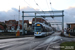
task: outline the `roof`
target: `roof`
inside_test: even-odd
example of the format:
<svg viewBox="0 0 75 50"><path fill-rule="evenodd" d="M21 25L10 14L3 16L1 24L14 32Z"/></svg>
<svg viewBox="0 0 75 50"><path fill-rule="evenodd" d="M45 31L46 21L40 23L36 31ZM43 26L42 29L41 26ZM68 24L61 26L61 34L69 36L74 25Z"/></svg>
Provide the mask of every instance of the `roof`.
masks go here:
<svg viewBox="0 0 75 50"><path fill-rule="evenodd" d="M17 21L15 20L8 20L11 21Z"/></svg>
<svg viewBox="0 0 75 50"><path fill-rule="evenodd" d="M66 23L69 24L75 24L75 23Z"/></svg>
<svg viewBox="0 0 75 50"><path fill-rule="evenodd" d="M4 30L3 29L5 28L1 25L0 24L0 29Z"/></svg>

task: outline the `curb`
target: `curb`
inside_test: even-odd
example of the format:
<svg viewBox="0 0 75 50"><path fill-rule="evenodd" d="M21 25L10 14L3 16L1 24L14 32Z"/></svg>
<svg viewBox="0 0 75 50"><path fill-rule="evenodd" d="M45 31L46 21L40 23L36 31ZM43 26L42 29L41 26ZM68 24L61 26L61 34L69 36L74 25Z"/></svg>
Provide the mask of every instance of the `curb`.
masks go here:
<svg viewBox="0 0 75 50"><path fill-rule="evenodd" d="M2 37L1 35L0 39L6 39L13 38L17 38L28 37L33 37L33 35L28 35L30 36L25 35L27 36L8 36Z"/></svg>
<svg viewBox="0 0 75 50"><path fill-rule="evenodd" d="M70 35L70 37L67 33L67 35L61 33L60 36L65 37L71 38L75 38L75 36Z"/></svg>

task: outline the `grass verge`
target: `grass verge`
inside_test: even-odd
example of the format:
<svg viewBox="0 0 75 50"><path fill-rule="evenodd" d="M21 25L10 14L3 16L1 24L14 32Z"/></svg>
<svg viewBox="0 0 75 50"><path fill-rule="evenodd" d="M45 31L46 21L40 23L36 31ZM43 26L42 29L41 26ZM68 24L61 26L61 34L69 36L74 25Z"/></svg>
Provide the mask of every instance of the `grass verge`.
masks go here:
<svg viewBox="0 0 75 50"><path fill-rule="evenodd" d="M60 44L61 48L60 46L60 50L75 50L75 42L73 41L71 42L64 42Z"/></svg>

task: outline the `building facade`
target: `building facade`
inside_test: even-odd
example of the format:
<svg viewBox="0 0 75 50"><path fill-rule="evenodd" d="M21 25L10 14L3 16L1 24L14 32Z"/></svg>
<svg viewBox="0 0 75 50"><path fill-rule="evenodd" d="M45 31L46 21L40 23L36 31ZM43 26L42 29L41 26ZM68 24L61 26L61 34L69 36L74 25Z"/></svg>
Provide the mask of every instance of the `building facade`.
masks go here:
<svg viewBox="0 0 75 50"><path fill-rule="evenodd" d="M67 23L67 28L73 29L75 27L75 23Z"/></svg>
<svg viewBox="0 0 75 50"><path fill-rule="evenodd" d="M10 30L17 30L18 26L18 21L14 20L8 20L10 21L5 21L6 26L7 24L7 29ZM29 25L29 21L28 20L24 20L24 24L28 24L26 25L23 26L27 28ZM19 20L19 24L21 30L22 28L22 20Z"/></svg>

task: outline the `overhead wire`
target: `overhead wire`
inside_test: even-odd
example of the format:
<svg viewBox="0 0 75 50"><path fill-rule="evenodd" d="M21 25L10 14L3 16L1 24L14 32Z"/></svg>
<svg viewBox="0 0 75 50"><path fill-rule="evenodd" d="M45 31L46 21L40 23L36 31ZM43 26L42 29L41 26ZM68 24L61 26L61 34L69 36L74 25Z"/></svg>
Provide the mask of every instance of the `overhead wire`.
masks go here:
<svg viewBox="0 0 75 50"><path fill-rule="evenodd" d="M35 4L43 11L37 2L34 0Z"/></svg>
<svg viewBox="0 0 75 50"><path fill-rule="evenodd" d="M35 2L37 6L39 6L40 9L44 12L41 8L38 4L38 2L37 4L35 0L33 1ZM32 7L29 3L24 0L28 5ZM40 14L39 12L40 16L42 15ZM35 9L35 11L36 11L36 10ZM44 13L44 14L45 14L46 13Z"/></svg>
<svg viewBox="0 0 75 50"><path fill-rule="evenodd" d="M45 15L45 13L41 8L38 3L34 0L35 4L42 10L42 13L43 11ZM43 18L44 18L44 17L43 16Z"/></svg>
<svg viewBox="0 0 75 50"><path fill-rule="evenodd" d="M54 14L54 12L53 12L51 0L50 0L50 4L49 2L52 12L52 16L53 14L52 18L55 23Z"/></svg>
<svg viewBox="0 0 75 50"><path fill-rule="evenodd" d="M32 7L26 0L24 0L28 5Z"/></svg>
<svg viewBox="0 0 75 50"><path fill-rule="evenodd" d="M50 6L53 13L52 15L54 16L54 12L53 12L51 0L50 1ZM54 20L54 17L51 18Z"/></svg>
<svg viewBox="0 0 75 50"><path fill-rule="evenodd" d="M47 0L46 1L48 8L49 10L49 6Z"/></svg>
<svg viewBox="0 0 75 50"><path fill-rule="evenodd" d="M54 17L54 11L53 13L52 4L50 0L51 11L52 9L53 15ZM55 21L53 22L56 22L54 18L55 17L51 18ZM59 29L58 23L57 26Z"/></svg>
<svg viewBox="0 0 75 50"><path fill-rule="evenodd" d="M33 8L26 0L23 0L29 5L27 6L31 6ZM35 11L36 11L36 10L35 9Z"/></svg>

